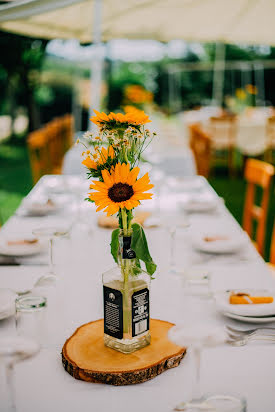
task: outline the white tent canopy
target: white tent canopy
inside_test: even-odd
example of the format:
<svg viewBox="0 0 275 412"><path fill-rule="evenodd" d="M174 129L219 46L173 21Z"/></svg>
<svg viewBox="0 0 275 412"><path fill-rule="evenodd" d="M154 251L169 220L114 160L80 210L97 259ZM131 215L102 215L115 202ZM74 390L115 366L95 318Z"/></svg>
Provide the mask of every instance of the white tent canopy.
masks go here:
<svg viewBox="0 0 275 412"><path fill-rule="evenodd" d="M275 10L275 0L150 0L102 0L102 40L106 41L116 38L141 39L154 39L162 41L168 41L174 39L183 39L193 41L216 41L238 43L275 45L275 26L274 22ZM16 33L47 39L60 38L76 38L83 42L94 41L94 26L96 22L94 4L96 0L26 0L12 2L6 5L0 6L0 29Z"/></svg>

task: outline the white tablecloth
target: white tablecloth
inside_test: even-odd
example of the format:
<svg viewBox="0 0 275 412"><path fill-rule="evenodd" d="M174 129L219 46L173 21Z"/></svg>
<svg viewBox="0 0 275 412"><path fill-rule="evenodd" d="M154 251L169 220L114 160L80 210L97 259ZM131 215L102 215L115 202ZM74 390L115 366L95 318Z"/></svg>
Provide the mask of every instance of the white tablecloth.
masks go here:
<svg viewBox="0 0 275 412"><path fill-rule="evenodd" d="M79 325L102 317L102 296L101 273L114 265L109 251L110 231L95 227L96 216L93 205L90 209L85 210L85 225L76 225L72 232L71 240L57 240L55 246L56 270L60 279L56 290L57 302L52 307L52 328L50 344L35 357L16 366L16 397L18 412L83 411L110 412L171 411L173 407L189 394L192 386L194 368L187 354L179 367L168 371L148 382L138 385L119 387L95 384L74 380L63 368L60 354L63 344ZM263 344L256 345L251 344L245 347L239 348L225 346L204 350L202 358L201 386L203 392L238 392L248 399L248 412L274 412L275 398L274 384L275 380L275 346ZM179 229L177 233L176 250L177 265L182 268L191 264L200 264L211 273L211 288L216 289L264 284L272 281L268 269L249 241L244 251L238 255L214 257L197 253L193 250L190 240L191 234L216 230L220 233L230 230L233 234L241 230L237 223L221 203L217 212L209 214L191 214L189 217L191 225L188 229ZM158 265L156 279L152 282L151 297L151 317L182 324L185 319L200 319L210 327L227 323L238 324L224 318L216 312L212 302L205 300L194 306L187 303L183 298L181 276L169 275L169 237L163 228L146 230L151 253ZM47 267L39 266L0 267L0 286L19 290L31 287L36 279L45 271ZM38 226L67 222L73 217L69 211L64 211L55 216L42 218L13 216L5 225L1 231L1 236L22 233ZM177 194L172 189L163 191L161 206L165 210L171 209L175 218ZM14 318L0 321L0 336L14 333ZM35 196L52 177L43 177L29 196ZM202 189L208 192L212 190L204 179ZM45 255L34 258L38 263L45 259ZM194 183L202 177L194 177Z"/></svg>

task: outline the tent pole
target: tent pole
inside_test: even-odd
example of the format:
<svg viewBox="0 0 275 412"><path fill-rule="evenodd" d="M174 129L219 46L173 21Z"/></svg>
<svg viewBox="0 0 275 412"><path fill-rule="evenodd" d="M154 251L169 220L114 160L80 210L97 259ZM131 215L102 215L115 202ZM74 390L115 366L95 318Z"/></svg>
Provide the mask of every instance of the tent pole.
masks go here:
<svg viewBox="0 0 275 412"><path fill-rule="evenodd" d="M101 43L102 33L102 6L103 0L94 0L93 19L93 36L92 40L94 45L95 53L94 57L91 62L91 69L90 88L91 86L90 97L91 95L88 123L88 129L94 129L94 124L89 121L90 117L94 114L93 109L100 110L101 94L102 73L103 69L103 60Z"/></svg>
<svg viewBox="0 0 275 412"><path fill-rule="evenodd" d="M224 81L225 61L225 50L226 48L224 43L218 42L216 44L215 54L215 58L213 76L212 102L213 107L214 106L220 106L222 105L223 97Z"/></svg>

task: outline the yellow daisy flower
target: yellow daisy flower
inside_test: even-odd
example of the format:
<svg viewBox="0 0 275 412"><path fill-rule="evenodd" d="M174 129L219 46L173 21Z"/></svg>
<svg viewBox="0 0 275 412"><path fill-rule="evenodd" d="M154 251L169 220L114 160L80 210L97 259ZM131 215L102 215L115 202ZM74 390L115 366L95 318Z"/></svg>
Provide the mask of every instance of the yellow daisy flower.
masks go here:
<svg viewBox="0 0 275 412"><path fill-rule="evenodd" d="M246 94L244 90L240 88L236 89L235 93L237 98L241 100L245 100L246 96Z"/></svg>
<svg viewBox="0 0 275 412"><path fill-rule="evenodd" d="M123 126L128 127L128 125L132 125L139 126L147 123L151 121L147 115L143 111L139 110L130 111L125 114L119 113L115 113L111 112L108 116L103 112L101 113L94 109L96 116L91 117L90 120L94 123L100 127L102 127L109 124L113 126L115 122L117 126Z"/></svg>
<svg viewBox="0 0 275 412"><path fill-rule="evenodd" d="M115 154L114 150L112 146L110 146L106 149L103 147L100 152L99 150L93 155L94 159L99 159L97 160L92 160L90 156L89 156L81 162L85 166L90 169L96 169L107 162L108 158L114 159L115 155Z"/></svg>
<svg viewBox="0 0 275 412"><path fill-rule="evenodd" d="M118 163L109 173L106 169L102 171L103 182L95 181L90 186L90 188L96 191L89 194L89 198L94 201L97 207L97 211L104 209L108 216L118 213L119 209L125 208L130 210L136 207L140 204L140 200L151 199L152 195L151 193L143 193L155 186L150 184L150 180L147 172L142 178L137 180L137 177L140 170L137 166L130 171L130 165L124 163L122 164Z"/></svg>

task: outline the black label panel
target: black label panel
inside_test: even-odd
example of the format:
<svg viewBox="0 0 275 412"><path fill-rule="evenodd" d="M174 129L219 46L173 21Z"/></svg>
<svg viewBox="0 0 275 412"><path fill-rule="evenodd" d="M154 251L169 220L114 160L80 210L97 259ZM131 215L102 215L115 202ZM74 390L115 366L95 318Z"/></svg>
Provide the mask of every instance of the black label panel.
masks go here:
<svg viewBox="0 0 275 412"><path fill-rule="evenodd" d="M133 337L141 334L149 330L149 289L145 288L132 294L132 335Z"/></svg>
<svg viewBox="0 0 275 412"><path fill-rule="evenodd" d="M103 286L104 304L104 333L109 335L118 339L123 339L123 300L122 293L118 290Z"/></svg>

